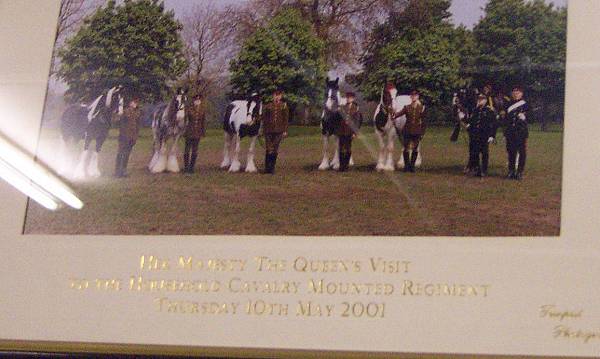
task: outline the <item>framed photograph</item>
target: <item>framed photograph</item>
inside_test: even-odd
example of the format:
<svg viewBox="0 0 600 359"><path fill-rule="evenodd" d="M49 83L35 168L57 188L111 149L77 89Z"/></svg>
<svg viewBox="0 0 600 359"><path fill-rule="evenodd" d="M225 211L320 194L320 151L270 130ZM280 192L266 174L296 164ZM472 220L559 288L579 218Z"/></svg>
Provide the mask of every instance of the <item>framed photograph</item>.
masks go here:
<svg viewBox="0 0 600 359"><path fill-rule="evenodd" d="M588 0L163 0L76 0L18 1L0 0L0 173L1 293L0 320L0 349L22 351L205 355L254 357L394 355L593 356L600 354L600 310L598 306L598 189L596 76L600 51L591 39L600 5Z"/></svg>

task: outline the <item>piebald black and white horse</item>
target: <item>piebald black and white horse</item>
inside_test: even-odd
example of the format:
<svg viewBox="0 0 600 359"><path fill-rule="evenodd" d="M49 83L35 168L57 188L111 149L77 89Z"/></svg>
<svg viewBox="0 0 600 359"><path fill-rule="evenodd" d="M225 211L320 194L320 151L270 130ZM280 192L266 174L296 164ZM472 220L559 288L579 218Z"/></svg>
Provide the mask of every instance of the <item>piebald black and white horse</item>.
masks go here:
<svg viewBox="0 0 600 359"><path fill-rule="evenodd" d="M324 109L321 118L321 125L323 145L323 158L318 168L320 170L327 170L331 168L338 170L340 165L339 160L339 140L335 134L335 132L342 120L342 115L340 111L340 106L346 105L347 101L340 93L339 86L339 77L332 81L328 79L326 81L326 88ZM330 159L328 150L331 139L334 139L334 146L335 148L333 157ZM351 157L350 161L350 165L353 166L353 160Z"/></svg>
<svg viewBox="0 0 600 359"><path fill-rule="evenodd" d="M381 100L374 113L374 122L375 132L379 145L379 153L376 168L377 171L395 171L394 156L395 142L399 135L402 131L406 123L406 116L394 118L396 113L400 112L405 106L410 104L411 100L409 95L399 95L395 85L388 83L382 91ZM419 148L419 154L415 166L418 167L422 164L421 151ZM404 160L401 155L397 164L398 168L404 168Z"/></svg>
<svg viewBox="0 0 600 359"><path fill-rule="evenodd" d="M179 88L168 103L160 105L153 113L152 127L154 143L153 144L153 156L148 166L150 172L155 174L159 173L168 172L176 173L180 171L178 159L178 145L180 137L184 134L186 123L186 111L187 95L184 89Z"/></svg>
<svg viewBox="0 0 600 359"><path fill-rule="evenodd" d="M250 137L250 145L248 151L245 172L250 173L258 172L255 163L255 157L256 143L260 130L261 125L262 103L259 94L252 94L249 99L245 100L234 101L227 107L223 122L224 134L224 158L220 168L226 169L230 172L239 172L241 169L240 157L241 145L241 138Z"/></svg>
<svg viewBox="0 0 600 359"><path fill-rule="evenodd" d="M66 176L72 175L74 179L84 179L88 177L96 178L101 175L98 166L98 156L109 133L113 114L121 115L123 111L123 98L120 93L123 87L116 86L101 94L88 106L84 104L78 104L70 106L65 110L61 118L60 127L62 137L60 154L61 164L58 172ZM84 149L73 172L73 162L70 154L70 149L77 144L84 139ZM96 148L90 149L93 140Z"/></svg>

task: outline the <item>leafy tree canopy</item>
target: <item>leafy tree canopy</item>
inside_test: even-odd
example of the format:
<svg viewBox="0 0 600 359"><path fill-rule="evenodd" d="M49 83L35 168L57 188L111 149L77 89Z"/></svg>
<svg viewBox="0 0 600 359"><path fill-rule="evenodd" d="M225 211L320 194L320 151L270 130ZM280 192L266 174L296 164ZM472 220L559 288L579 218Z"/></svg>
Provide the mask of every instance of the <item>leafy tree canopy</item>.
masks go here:
<svg viewBox="0 0 600 359"><path fill-rule="evenodd" d="M87 19L75 36L69 40L59 52L61 67L58 74L69 86L67 94L72 101L89 101L105 90L117 85L123 85L128 93L134 93L149 101L158 100L167 89L167 84L177 79L183 72L186 66L182 51L183 47L179 34L181 26L174 16L174 11L166 12L163 3L156 0L126 0L117 7L116 0L109 0L106 6L99 9Z"/></svg>
<svg viewBox="0 0 600 359"><path fill-rule="evenodd" d="M485 16L475 27L473 32L478 46L478 54L473 72L476 78L510 86L519 83L535 93L563 97L564 93L566 50L567 8L557 8L541 0L526 1L522 0L490 0L485 9Z"/></svg>
<svg viewBox="0 0 600 359"><path fill-rule="evenodd" d="M278 87L286 92L286 99L295 104L308 104L319 95L326 73L326 67L324 59L324 42L316 36L310 23L303 19L298 11L294 9L284 9L269 21L265 26L260 28L245 41L237 57L230 62L231 80L236 95L248 95L255 92L267 97Z"/></svg>
<svg viewBox="0 0 600 359"><path fill-rule="evenodd" d="M366 56L362 58L363 71L352 80L371 101L379 99L383 84L388 81L394 82L401 92L406 92L412 89L419 89L425 97L435 104L441 101L458 85L461 61L460 52L456 50L460 41L456 31L449 21L451 16L449 9L451 4L451 0L411 0L403 11L392 15L385 23L374 29ZM465 30L461 32L466 37Z"/></svg>

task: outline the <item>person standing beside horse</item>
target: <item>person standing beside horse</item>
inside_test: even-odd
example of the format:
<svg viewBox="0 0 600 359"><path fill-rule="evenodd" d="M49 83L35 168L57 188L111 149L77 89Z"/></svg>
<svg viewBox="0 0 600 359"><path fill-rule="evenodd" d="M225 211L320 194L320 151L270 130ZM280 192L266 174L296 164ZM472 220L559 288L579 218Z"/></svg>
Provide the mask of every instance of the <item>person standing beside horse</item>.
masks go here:
<svg viewBox="0 0 600 359"><path fill-rule="evenodd" d="M266 145L265 166L265 173L270 174L274 174L280 143L288 134L289 118L290 116L288 104L283 100L284 93L280 90L276 90L273 94L273 101L265 106L262 119L263 123L263 131L265 138Z"/></svg>
<svg viewBox="0 0 600 359"><path fill-rule="evenodd" d="M418 156L418 148L426 129L425 118L425 107L420 100L420 95L418 91L415 90L410 93L411 103L407 105L398 113L394 116L397 118L406 115L406 123L402 131L401 135L403 139L403 154L405 166L404 169L405 172L415 172L415 166Z"/></svg>
<svg viewBox="0 0 600 359"><path fill-rule="evenodd" d="M139 104L139 96L133 96L129 102L126 109L123 111L123 115L120 120L119 139L118 151L116 159L115 170L115 177L120 178L127 177L127 168L130 155L133 148L137 141L142 117L142 113Z"/></svg>
<svg viewBox="0 0 600 359"><path fill-rule="evenodd" d="M473 174L479 177L485 177L487 173L489 161L489 144L494 142L497 129L496 120L496 114L489 105L488 99L485 94L480 94L478 97L477 105L472 115L467 121L467 127L469 135L469 160L470 170L467 174Z"/></svg>
<svg viewBox="0 0 600 359"><path fill-rule="evenodd" d="M352 145L352 141L357 135L363 120L362 114L358 105L355 101L356 95L352 92L347 92L346 97L347 103L341 107L342 119L336 131L336 135L339 139L339 158L340 164L339 171L343 172L347 171L350 163L350 159L352 155L351 151Z"/></svg>
<svg viewBox="0 0 600 359"><path fill-rule="evenodd" d="M196 164L200 139L205 136L205 107L201 93L194 96L193 101L187 112L186 126L184 134L185 141L184 160L184 168L183 172L191 174L194 173L195 164Z"/></svg>
<svg viewBox="0 0 600 359"><path fill-rule="evenodd" d="M524 172L527 155L527 142L529 134L527 119L528 111L528 105L524 98L524 93L522 87L516 85L512 91L512 99L506 111L506 120L504 132L506 140L506 147L508 155L508 178L511 179L521 180ZM518 168L517 165L517 157L518 159Z"/></svg>

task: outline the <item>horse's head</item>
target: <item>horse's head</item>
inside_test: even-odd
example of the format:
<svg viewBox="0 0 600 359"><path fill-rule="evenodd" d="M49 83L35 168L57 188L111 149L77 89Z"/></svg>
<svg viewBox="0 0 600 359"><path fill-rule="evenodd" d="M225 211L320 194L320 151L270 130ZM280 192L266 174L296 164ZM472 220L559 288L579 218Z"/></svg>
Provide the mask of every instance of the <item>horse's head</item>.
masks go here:
<svg viewBox="0 0 600 359"><path fill-rule="evenodd" d="M389 108L393 106L393 102L396 97L397 97L398 91L396 87L393 83L386 83L382 92L382 97L381 101L383 105L387 108Z"/></svg>
<svg viewBox="0 0 600 359"><path fill-rule="evenodd" d="M337 112L340 104L339 83L339 77L332 81L328 79L326 81L326 91L325 108L329 111L333 112Z"/></svg>
<svg viewBox="0 0 600 359"><path fill-rule="evenodd" d="M185 105L187 102L187 89L179 87L178 89L177 87L176 93L174 99L176 107L178 111L185 110Z"/></svg>
<svg viewBox="0 0 600 359"><path fill-rule="evenodd" d="M108 90L106 94L105 105L107 109L114 113L121 111L123 104L123 98L122 94L123 90L123 85L117 85Z"/></svg>
<svg viewBox="0 0 600 359"><path fill-rule="evenodd" d="M249 98L247 101L247 122L250 123L256 121L258 121L261 113L262 108L261 103L261 99L258 93L253 93Z"/></svg>

